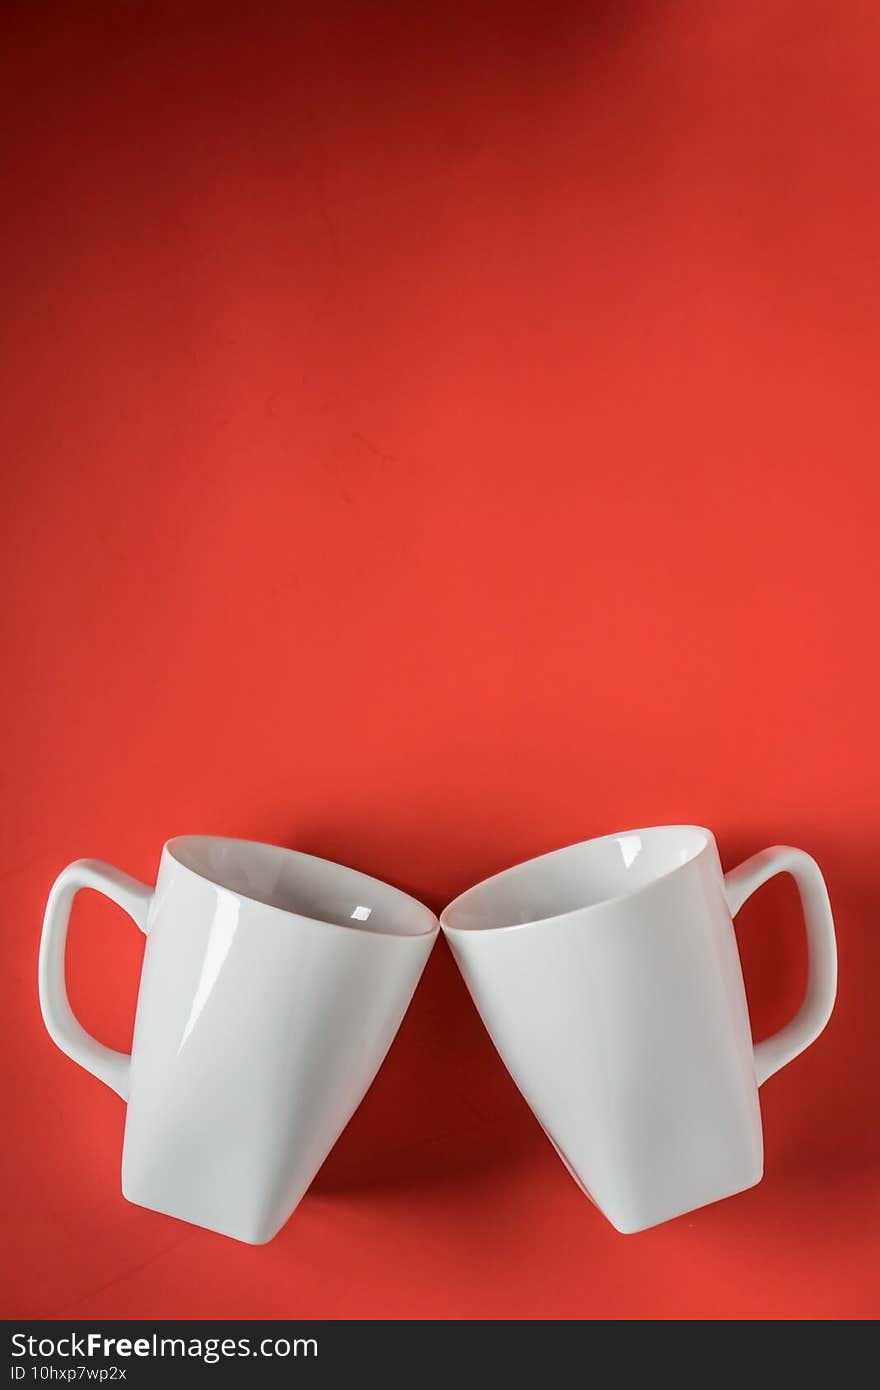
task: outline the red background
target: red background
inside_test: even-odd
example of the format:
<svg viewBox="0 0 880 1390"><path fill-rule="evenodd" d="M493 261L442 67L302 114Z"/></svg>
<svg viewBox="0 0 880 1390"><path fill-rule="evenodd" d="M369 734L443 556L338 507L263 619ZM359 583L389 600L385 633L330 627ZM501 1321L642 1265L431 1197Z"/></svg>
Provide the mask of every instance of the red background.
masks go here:
<svg viewBox="0 0 880 1390"><path fill-rule="evenodd" d="M542 1317L865 1317L879 1313L878 899L878 407L880 21L871 3L608 4L5 5L1 102L6 153L3 473L2 1048L5 1072L3 1312L41 1316ZM126 1204L119 1194L122 1103L52 1047L37 1015L35 968L42 905L55 872L76 856L100 856L150 880L166 836L203 830L296 845L388 878L438 908L468 884L523 857L599 832L681 818L714 827L726 866L776 840L807 847L825 868L840 930L840 1003L825 1036L762 1090L768 1167L759 1188L639 1236L619 1237L575 1189L494 1053L441 941L383 1071L291 1222L269 1247L251 1249ZM85 894L74 909L70 993L86 1025L117 1047L129 1042L142 940L118 910ZM777 1028L795 1009L804 978L802 930L789 887L777 882L744 909L738 927L756 1036Z"/></svg>

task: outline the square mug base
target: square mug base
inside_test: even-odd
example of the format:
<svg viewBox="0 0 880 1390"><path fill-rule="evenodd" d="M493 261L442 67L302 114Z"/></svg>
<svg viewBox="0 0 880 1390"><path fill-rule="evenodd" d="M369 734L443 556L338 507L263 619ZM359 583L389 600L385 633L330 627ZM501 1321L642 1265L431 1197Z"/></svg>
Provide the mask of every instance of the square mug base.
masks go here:
<svg viewBox="0 0 880 1390"><path fill-rule="evenodd" d="M170 1199L135 1191L123 1184L122 1195L131 1204L213 1232L222 1236L253 1246L265 1245L275 1237L286 1222L281 1222L281 1226L245 1220L225 1219L218 1214L207 1210L197 1211L183 1203L177 1204Z"/></svg>

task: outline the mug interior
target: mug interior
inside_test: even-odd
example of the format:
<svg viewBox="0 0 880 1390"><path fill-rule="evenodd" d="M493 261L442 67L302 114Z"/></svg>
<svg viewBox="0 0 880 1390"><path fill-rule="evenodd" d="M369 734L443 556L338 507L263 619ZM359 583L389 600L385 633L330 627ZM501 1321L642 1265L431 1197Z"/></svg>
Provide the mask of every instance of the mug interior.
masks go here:
<svg viewBox="0 0 880 1390"><path fill-rule="evenodd" d="M289 849L254 842L211 836L184 836L169 841L165 849L173 859L193 873L240 896L291 913L343 927L375 933L405 936L424 935L436 930L436 919L430 910L409 895L367 875L335 863Z"/></svg>
<svg viewBox="0 0 880 1390"><path fill-rule="evenodd" d="M583 842L527 861L486 880L465 892L445 909L440 918L442 926L460 930L487 930L534 923L632 894L694 859L712 839L710 832L697 826L661 826L625 832Z"/></svg>

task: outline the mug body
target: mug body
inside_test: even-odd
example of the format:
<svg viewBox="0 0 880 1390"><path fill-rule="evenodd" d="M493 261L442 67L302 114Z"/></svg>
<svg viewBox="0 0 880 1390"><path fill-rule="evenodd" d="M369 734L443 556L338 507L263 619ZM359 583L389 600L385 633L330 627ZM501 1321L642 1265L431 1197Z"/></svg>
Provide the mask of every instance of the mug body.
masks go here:
<svg viewBox="0 0 880 1390"><path fill-rule="evenodd" d="M620 1232L635 1232L754 1185L762 1177L763 1145L751 1035L740 963L714 837L699 827L656 827L592 840L523 864L468 891L446 909L440 921L478 1009L505 1064L575 1180Z"/></svg>
<svg viewBox="0 0 880 1390"><path fill-rule="evenodd" d="M400 1024L439 929L433 913L406 895L366 875L289 850L211 837L185 837L166 844L146 927L147 938L135 1026L122 1169L123 1194L133 1202L254 1244L269 1240L287 1220L371 1082Z"/></svg>

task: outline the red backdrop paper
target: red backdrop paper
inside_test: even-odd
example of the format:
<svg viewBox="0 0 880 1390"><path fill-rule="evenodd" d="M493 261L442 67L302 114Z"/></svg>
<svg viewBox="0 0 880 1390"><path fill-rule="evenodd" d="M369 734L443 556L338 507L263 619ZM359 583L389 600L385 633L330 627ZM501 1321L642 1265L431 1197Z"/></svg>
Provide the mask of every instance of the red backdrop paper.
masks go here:
<svg viewBox="0 0 880 1390"><path fill-rule="evenodd" d="M878 1037L878 408L880 20L870 4L631 4L6 5L3 12L4 260L2 969L4 1313L8 1316L862 1318L880 1313ZM619 1237L575 1188L498 1060L441 941L383 1070L292 1221L269 1247L249 1248L129 1205L119 1196L122 1102L53 1048L38 1017L35 971L41 912L53 876L69 859L94 855L151 880L165 837L211 831L294 845L388 878L438 908L470 883L523 857L598 833L668 820L711 825L727 866L778 840L808 848L825 869L840 931L840 1004L824 1037L763 1089L767 1176L757 1189L638 1236ZM86 1026L118 1048L129 1044L142 939L117 909L86 894L75 905L68 969L72 999ZM794 893L781 882L761 891L737 923L756 1037L785 1022L804 987L804 943Z"/></svg>

